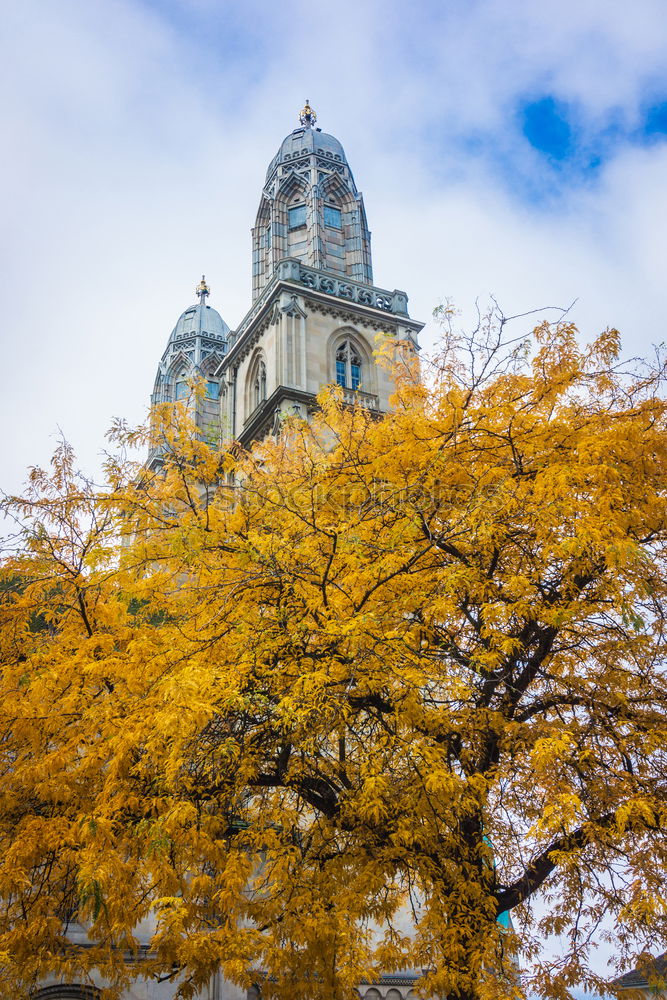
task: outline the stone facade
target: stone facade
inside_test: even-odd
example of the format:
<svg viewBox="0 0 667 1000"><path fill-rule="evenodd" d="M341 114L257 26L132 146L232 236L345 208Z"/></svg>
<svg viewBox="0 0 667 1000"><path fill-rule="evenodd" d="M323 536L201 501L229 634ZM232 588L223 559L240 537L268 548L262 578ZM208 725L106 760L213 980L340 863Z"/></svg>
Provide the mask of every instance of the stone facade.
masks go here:
<svg viewBox="0 0 667 1000"><path fill-rule="evenodd" d="M231 334L228 351L219 369L224 420L233 438L245 444L278 427L282 414L299 414L306 417L320 389L328 383L345 382L344 397L378 412L388 409L392 386L388 371L374 361L377 336L383 334L418 345L416 338L421 325L407 316L407 298L403 292L390 292L357 282L343 280L329 272L308 267L295 258L287 258L277 263L272 277L235 333ZM356 359L355 372L337 370L337 357L346 351Z"/></svg>
<svg viewBox="0 0 667 1000"><path fill-rule="evenodd" d="M295 258L312 267L372 285L370 238L362 196L357 190L342 147L337 139L314 127L313 111L302 116L302 125L286 137L268 169L252 236L253 244L253 299L257 298L271 281L276 265L285 258Z"/></svg>

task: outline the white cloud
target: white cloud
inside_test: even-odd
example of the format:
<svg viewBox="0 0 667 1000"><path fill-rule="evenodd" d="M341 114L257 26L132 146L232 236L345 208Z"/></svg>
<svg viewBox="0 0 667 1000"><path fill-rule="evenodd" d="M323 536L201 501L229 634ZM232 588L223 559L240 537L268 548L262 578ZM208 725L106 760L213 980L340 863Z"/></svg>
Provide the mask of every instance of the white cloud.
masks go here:
<svg viewBox="0 0 667 1000"><path fill-rule="evenodd" d="M572 2L505 0L404 4L344 0L334 8L293 0L282 5L232 2L148 3L130 0L24 2L6 10L1 89L12 96L1 125L9 153L0 168L5 197L2 269L5 457L4 486L16 489L26 464L47 458L57 424L72 438L86 466L92 465L113 414L142 418L158 358L176 318L193 299L193 287L204 270L213 288L211 301L233 327L249 306L251 228L267 164L306 96L316 105L322 127L341 137L368 205L377 283L407 290L414 314L425 320L441 297L451 295L463 308L492 291L509 312L579 299L576 314L590 333L611 322L628 332L633 350L662 337L665 294L660 262L664 257L664 147L622 150L593 183L570 188L561 179L549 204L525 201L520 186L543 167L517 133L511 109L521 96L550 91L579 103L592 121L614 106L628 121L664 81L665 22L658 2L620 3Z"/></svg>

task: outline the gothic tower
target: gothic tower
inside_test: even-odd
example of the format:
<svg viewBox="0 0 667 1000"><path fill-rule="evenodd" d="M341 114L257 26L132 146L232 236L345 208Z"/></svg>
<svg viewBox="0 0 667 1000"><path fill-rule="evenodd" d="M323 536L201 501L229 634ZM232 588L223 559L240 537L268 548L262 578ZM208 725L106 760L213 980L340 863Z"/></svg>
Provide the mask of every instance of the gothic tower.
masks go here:
<svg viewBox="0 0 667 1000"><path fill-rule="evenodd" d="M315 126L316 114L307 102L300 116L300 126L287 136L269 166L252 235L253 245L253 301L259 296L271 279L277 263L286 258L295 258L312 267L373 285L370 240L362 196L357 190L343 148L338 140Z"/></svg>
<svg viewBox="0 0 667 1000"><path fill-rule="evenodd" d="M222 379L223 422L231 436L245 445L278 427L285 413L306 416L323 384L337 383L343 388L346 400L379 412L388 409L392 386L388 372L374 361L375 338L380 332L412 343L417 350L417 336L423 325L408 316L406 293L395 289L391 291L373 286L370 241L362 195L358 192L342 146L337 139L316 127L316 114L307 102L300 115L300 125L284 139L269 166L253 233L253 306L230 337L228 350L217 372Z"/></svg>
<svg viewBox="0 0 667 1000"><path fill-rule="evenodd" d="M198 303L187 308L177 321L158 366L152 397L153 404L182 401L191 409L202 437L217 448L238 439L244 445L279 427L283 414L308 415L323 384L338 383L347 402L361 405L377 413L387 410L392 389L390 374L374 360L375 337L379 332L410 344L417 350L417 336L423 325L408 316L406 293L373 285L370 239L363 202L340 142L317 128L315 111L306 102L298 127L284 140L270 164L253 233L253 299L251 308L234 332L208 303L209 289L203 277L197 289ZM376 983L359 983L360 1000L418 1000L413 988L420 975L417 970L385 974ZM98 1000L98 987L46 980L35 995L36 1000ZM243 990L215 973L200 1000L259 1000L258 989ZM141 996L159 1000L172 1000L178 984L170 977L156 982L143 981L123 995L128 1000ZM134 930L143 953L148 947L154 927L148 918ZM84 947L89 943L83 926L69 925L70 940ZM159 445L148 457L148 467L158 468L162 462ZM202 392L193 392L193 379L203 380Z"/></svg>
<svg viewBox="0 0 667 1000"><path fill-rule="evenodd" d="M322 386L338 382L346 400L380 413L388 409L392 386L389 372L375 361L376 336L380 333L412 344L417 351L417 336L423 325L409 317L405 291L381 289L373 284L370 238L363 201L340 141L316 127L316 114L307 102L299 117L299 126L284 139L269 166L252 235L253 257L253 305L235 331L230 331L218 313L204 302L209 292L204 280L197 290L201 301L184 312L173 331L159 367L152 401L157 402L182 398L188 393L188 377L199 374L207 383L206 399L195 404L196 418L206 438L214 443L237 440L246 446L259 437L277 430L284 415L308 415Z"/></svg>
<svg viewBox="0 0 667 1000"><path fill-rule="evenodd" d="M196 291L200 302L189 307L182 313L169 338L157 370L151 401L152 405L166 402L181 401L188 404L204 439L218 448L223 437L220 408L220 380L216 373L226 354L230 329L217 311L205 303L210 291L203 275ZM204 397L200 399L193 391L193 381L196 377L205 381ZM160 463L160 450L159 445L149 456L148 465L153 466Z"/></svg>

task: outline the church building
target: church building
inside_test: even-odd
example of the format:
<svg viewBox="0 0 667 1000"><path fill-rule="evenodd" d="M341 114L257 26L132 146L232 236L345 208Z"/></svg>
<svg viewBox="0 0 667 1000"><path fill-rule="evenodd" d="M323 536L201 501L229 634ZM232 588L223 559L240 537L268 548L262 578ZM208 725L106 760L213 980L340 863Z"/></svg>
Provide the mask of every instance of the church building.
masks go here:
<svg viewBox="0 0 667 1000"><path fill-rule="evenodd" d="M252 233L252 305L234 332L208 301L210 291L203 276L197 288L198 303L187 308L177 322L158 367L152 398L153 404L188 398L193 377L205 380L206 395L191 402L203 436L216 448L236 440L246 447L266 434L277 432L285 415L307 416L322 386L335 382L342 388L344 400L379 413L388 410L392 386L390 372L374 360L375 339L379 332L410 343L418 350L417 338L423 324L409 317L407 293L378 287L373 283L371 240L364 204L340 141L317 127L315 110L307 102L299 116L299 125L285 138L269 164ZM359 984L360 1000L417 1000L413 988L417 974L385 975L377 984ZM234 985L222 981L210 984L210 1000L246 1000ZM159 465L159 452L148 458ZM247 1000L259 1000L253 989Z"/></svg>
<svg viewBox="0 0 667 1000"><path fill-rule="evenodd" d="M234 332L207 301L210 291L203 277L197 289L198 303L187 308L177 322L158 367L152 398L153 404L187 398L193 376L206 380L206 397L196 403L196 419L205 438L217 447L235 439L245 446L268 433L277 432L285 415L307 416L321 387L332 382L342 386L345 400L378 412L387 411L392 390L390 374L374 361L375 336L380 332L415 345L423 324L409 318L406 292L379 288L373 282L370 232L362 199L340 141L316 127L316 113L307 102L299 117L299 126L284 139L269 165L252 234L252 305ZM158 453L149 458L159 463Z"/></svg>
<svg viewBox="0 0 667 1000"><path fill-rule="evenodd" d="M375 339L378 332L411 343L418 350L417 336L424 324L409 318L406 292L379 288L373 282L370 235L363 201L340 141L316 127L316 114L307 102L299 117L299 126L285 138L269 165L252 234L252 306L234 331L208 302L209 289L203 277L197 288L198 302L185 310L177 321L158 366L152 397L153 404L188 399L203 437L217 449L238 440L245 447L264 435L277 432L285 415L309 416L321 387L334 382L342 388L344 400L379 413L388 410L392 387L390 373L374 360ZM408 972L383 976L378 983L359 983L360 1000L418 1000L413 988L418 974ZM36 1000L97 1000L98 990L90 986L46 982L35 995ZM177 985L138 979L124 995L124 1000L171 1000ZM217 974L202 995L202 1000L259 1000L258 990L243 991ZM147 950L153 929L147 924L135 930ZM85 945L87 940L85 929L73 924L69 936ZM159 469L161 459L159 447L148 455L148 466ZM198 378L205 380L204 396L192 394L192 381Z"/></svg>

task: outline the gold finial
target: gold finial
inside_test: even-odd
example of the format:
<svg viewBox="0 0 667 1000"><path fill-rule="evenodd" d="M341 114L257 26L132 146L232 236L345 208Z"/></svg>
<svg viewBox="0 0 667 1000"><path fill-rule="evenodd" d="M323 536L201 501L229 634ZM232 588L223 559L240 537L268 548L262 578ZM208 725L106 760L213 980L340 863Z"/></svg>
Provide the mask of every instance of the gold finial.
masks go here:
<svg viewBox="0 0 667 1000"><path fill-rule="evenodd" d="M196 289L196 293L199 297L202 303L204 302L206 296L210 295L210 290L205 280L205 276L203 274L201 281Z"/></svg>
<svg viewBox="0 0 667 1000"><path fill-rule="evenodd" d="M307 99L304 107L299 114L299 120L302 125L312 127L317 120L317 116L314 110L310 105L308 99Z"/></svg>

